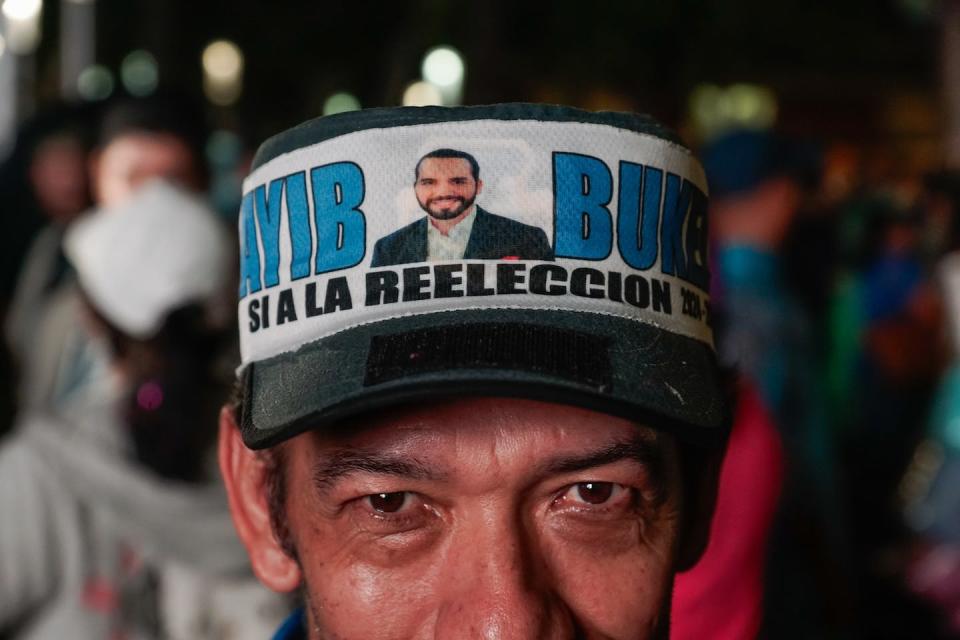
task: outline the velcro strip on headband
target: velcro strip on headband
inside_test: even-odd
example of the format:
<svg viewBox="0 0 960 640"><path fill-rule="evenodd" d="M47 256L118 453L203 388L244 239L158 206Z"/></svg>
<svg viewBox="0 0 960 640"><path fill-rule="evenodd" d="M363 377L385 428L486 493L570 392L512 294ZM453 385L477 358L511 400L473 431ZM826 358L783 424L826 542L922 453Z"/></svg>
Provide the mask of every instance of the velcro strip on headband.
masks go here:
<svg viewBox="0 0 960 640"><path fill-rule="evenodd" d="M440 326L384 336L375 336L371 342L364 385L375 385L405 377L456 369L490 369L531 372L556 377L602 391L611 385L611 370L606 341L601 337L574 330L525 324L491 323L477 323L468 325Z"/></svg>

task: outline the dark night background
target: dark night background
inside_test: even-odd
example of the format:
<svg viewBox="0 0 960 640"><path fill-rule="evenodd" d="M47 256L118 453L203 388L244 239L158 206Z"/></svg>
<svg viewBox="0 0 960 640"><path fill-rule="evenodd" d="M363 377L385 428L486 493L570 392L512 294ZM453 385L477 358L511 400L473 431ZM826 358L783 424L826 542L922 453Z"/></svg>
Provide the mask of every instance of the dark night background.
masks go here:
<svg viewBox="0 0 960 640"><path fill-rule="evenodd" d="M0 95L0 117L16 102L15 126L63 98L61 33L65 11L95 6L94 62L107 68L116 80L112 98L124 96L120 67L131 51L148 51L157 61L160 93L185 94L202 107L222 146L207 144L205 161L215 170L207 196L234 226L241 178L256 147L270 136L324 113L324 102L339 91L354 94L363 108L400 105L406 88L421 77L421 61L431 48L446 44L461 52L465 65L463 105L519 101L567 104L592 110L643 111L672 127L700 155L726 131L704 125L702 96L729 96L740 87L751 96L766 95L775 106L775 118L758 129L788 138L816 158L816 177L801 185L803 194L783 243L769 249L783 265L782 292L809 316L819 383L827 385L832 356L849 356L849 384L831 406L824 400L823 436L837 450L837 485L826 471L824 484L842 505L846 539L836 554L851 565L848 586L830 583L836 557L819 558L827 568L813 598L827 601L825 638L949 638L945 617L960 614L960 559L946 607L907 584L909 558L929 541L907 527L899 488L919 442L929 437L927 417L932 397L953 361L960 382L960 339L950 347L939 330L951 320L940 300L930 304L931 325L919 323L910 304L891 310L889 324L840 317L838 300L871 277L870 261L909 243L919 293L933 291L940 262L960 247L960 0L747 0L521 1L297 2L286 0L44 0L39 45L34 53L17 57L19 95ZM217 105L205 97L202 54L211 41L231 40L243 53L242 92L234 103ZM18 210L2 209L8 225L7 251L1 258L5 307L28 242L45 221L36 205ZM911 397L899 380L856 368L869 359L872 339L888 354L921 354L908 363L923 373ZM3 188L26 192L29 150L7 156ZM873 417L884 418L884 401L900 406L907 417L890 427L889 440L878 445ZM13 425L14 403L0 393L0 436ZM825 528L812 518L796 527L803 542ZM11 397L14 377L0 360L0 379ZM938 514L953 524L959 522L952 511ZM870 454L875 454L881 470L870 469ZM103 99L90 112L113 104Z"/></svg>
<svg viewBox="0 0 960 640"><path fill-rule="evenodd" d="M161 85L200 94L200 52L212 38L228 38L239 44L245 55L244 93L234 109L215 114L222 124L239 124L254 141L318 114L326 96L341 89L354 93L364 107L398 105L404 86L419 75L419 62L427 48L444 42L461 50L467 63L464 103L471 104L521 100L562 102L591 108L607 106L640 109L679 127L682 123L689 91L700 82L751 82L771 87L779 97L782 127L802 132L815 123L818 133L862 139L879 134L896 135L906 123L891 120L890 110L907 101L914 109L936 110L939 39L935 8L888 1L809 2L790 0L772 3L755 0L584 3L579 1L454 3L431 0L386 3L365 1L312 3L213 0L201 2L142 0L101 0L97 5L97 61L115 70L128 52L142 47L157 56ZM42 98L57 93L57 39L45 36L38 52L38 95ZM44 13L45 34L57 33L57 5L50 2Z"/></svg>

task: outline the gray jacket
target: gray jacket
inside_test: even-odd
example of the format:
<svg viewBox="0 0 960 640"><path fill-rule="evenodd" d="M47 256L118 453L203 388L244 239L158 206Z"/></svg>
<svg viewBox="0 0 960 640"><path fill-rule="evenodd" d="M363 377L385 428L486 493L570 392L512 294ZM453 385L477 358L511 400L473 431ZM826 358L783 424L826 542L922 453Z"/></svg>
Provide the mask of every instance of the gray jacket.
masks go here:
<svg viewBox="0 0 960 640"><path fill-rule="evenodd" d="M250 575L247 557L233 529L219 483L197 487L161 481L130 462L104 439L99 441L90 434L99 430L64 421L42 416L32 416L0 445L0 637L22 640L61 638L100 640L121 634L130 639L231 638L269 638L270 631L285 614L285 600L260 587ZM107 420L106 413L100 411L98 420Z"/></svg>

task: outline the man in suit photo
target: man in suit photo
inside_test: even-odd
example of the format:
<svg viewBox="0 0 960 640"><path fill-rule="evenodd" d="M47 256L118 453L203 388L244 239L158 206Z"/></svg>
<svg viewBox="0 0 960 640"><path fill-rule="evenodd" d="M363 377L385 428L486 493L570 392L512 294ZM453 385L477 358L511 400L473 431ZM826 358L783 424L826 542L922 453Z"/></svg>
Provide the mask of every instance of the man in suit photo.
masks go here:
<svg viewBox="0 0 960 640"><path fill-rule="evenodd" d="M483 189L483 182L479 177L479 164L470 153L442 147L421 157L415 168L415 194L421 208L426 212L426 216L378 240L374 248L371 266L376 267L419 262L471 259L553 260L554 255L543 229L488 212L474 202Z"/></svg>

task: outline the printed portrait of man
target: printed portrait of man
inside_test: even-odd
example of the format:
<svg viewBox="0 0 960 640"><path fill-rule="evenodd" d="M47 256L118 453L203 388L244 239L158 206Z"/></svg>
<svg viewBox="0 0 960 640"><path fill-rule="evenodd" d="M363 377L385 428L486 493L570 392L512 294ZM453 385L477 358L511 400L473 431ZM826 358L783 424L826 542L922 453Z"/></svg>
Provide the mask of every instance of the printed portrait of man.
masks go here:
<svg viewBox="0 0 960 640"><path fill-rule="evenodd" d="M374 248L371 266L376 267L419 262L470 259L501 260L553 260L554 254L543 229L488 212L475 202L483 187L478 162L470 153L442 147L424 155L416 164L414 189L419 206L426 212L426 216L378 240Z"/></svg>

